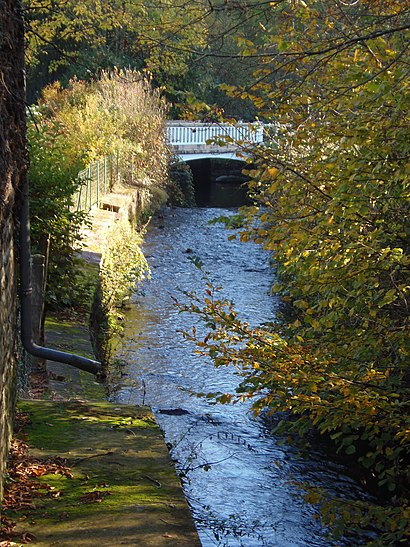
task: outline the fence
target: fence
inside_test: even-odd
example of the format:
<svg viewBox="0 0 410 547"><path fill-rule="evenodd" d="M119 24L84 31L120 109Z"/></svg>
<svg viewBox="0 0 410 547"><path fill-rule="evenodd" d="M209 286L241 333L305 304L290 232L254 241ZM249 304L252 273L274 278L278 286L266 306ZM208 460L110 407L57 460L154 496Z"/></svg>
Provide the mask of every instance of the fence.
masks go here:
<svg viewBox="0 0 410 547"><path fill-rule="evenodd" d="M114 184L118 180L119 172L119 164L117 156L107 156L100 160L93 162L85 169L79 172L78 176L83 182L77 192L73 197L73 210L82 211L88 212L94 206L98 206L103 196L110 191Z"/></svg>

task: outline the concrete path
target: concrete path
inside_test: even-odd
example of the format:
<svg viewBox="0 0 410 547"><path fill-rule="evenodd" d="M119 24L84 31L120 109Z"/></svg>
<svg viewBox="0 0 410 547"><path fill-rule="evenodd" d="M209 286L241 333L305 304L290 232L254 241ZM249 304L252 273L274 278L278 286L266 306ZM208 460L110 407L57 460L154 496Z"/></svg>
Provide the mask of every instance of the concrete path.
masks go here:
<svg viewBox="0 0 410 547"><path fill-rule="evenodd" d="M32 424L26 427L31 456L38 458L64 458L72 473L72 478L57 474L41 477L50 494L35 501L36 509L31 511L28 518L17 526L35 537L31 544L38 546L81 547L112 546L121 545L147 547L199 547L200 543L182 489L167 451L162 435L149 408L105 403L30 401L20 401L19 409L29 413Z"/></svg>
<svg viewBox="0 0 410 547"><path fill-rule="evenodd" d="M51 400L22 400L19 404L19 411L28 412L32 423L25 429L31 456L43 459L58 457L65 459L73 474L72 479L56 475L49 475L41 479L56 492L59 496L40 498L26 520L18 524L19 531L32 533L36 538L30 543L37 546L87 547L123 545L145 547L199 547L200 543L190 511L163 437L150 408L108 403L104 387L93 375L64 364L48 361L47 365L48 387L43 397ZM57 349L93 357L88 328L74 321L48 317L46 324L46 344Z"/></svg>

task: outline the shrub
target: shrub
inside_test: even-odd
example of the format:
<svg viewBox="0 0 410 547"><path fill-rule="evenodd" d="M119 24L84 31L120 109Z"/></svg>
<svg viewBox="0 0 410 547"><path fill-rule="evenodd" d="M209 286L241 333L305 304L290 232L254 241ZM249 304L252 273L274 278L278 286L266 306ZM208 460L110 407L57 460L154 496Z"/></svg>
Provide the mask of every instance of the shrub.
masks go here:
<svg viewBox="0 0 410 547"><path fill-rule="evenodd" d="M169 203L174 206L185 207L195 207L195 190L193 182L193 175L189 165L185 162L175 159L170 165L167 184L166 188L169 196Z"/></svg>

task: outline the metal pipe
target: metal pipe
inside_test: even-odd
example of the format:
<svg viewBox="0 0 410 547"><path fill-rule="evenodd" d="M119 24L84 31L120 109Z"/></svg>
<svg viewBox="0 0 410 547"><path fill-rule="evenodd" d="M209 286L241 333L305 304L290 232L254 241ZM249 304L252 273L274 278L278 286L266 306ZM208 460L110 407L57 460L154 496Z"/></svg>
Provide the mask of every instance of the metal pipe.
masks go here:
<svg viewBox="0 0 410 547"><path fill-rule="evenodd" d="M19 233L20 247L20 291L21 313L21 337L24 349L31 355L44 359L65 363L85 371L98 375L101 371L101 363L84 357L37 345L33 340L32 311L31 255L29 204L28 179L26 175L21 190L22 197L20 209L20 229Z"/></svg>

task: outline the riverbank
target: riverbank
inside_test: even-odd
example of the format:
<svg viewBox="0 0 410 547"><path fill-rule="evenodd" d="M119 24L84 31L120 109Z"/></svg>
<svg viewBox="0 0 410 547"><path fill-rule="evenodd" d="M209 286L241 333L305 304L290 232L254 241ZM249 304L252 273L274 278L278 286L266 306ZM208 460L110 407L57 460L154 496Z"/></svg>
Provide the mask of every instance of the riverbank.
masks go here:
<svg viewBox="0 0 410 547"><path fill-rule="evenodd" d="M93 546L97 545L190 546L200 545L180 484L165 447L162 434L149 408L124 405L115 405L105 402L93 403L77 401L20 401L18 410L28 416L28 423L24 430L29 448L27 454L23 454L23 463L29 461L31 472L40 486L38 491L40 495L28 500L29 507L21 506L17 512L8 512L7 516L17 522L14 532L17 536L15 541L30 537L33 544L40 546ZM42 471L51 462L55 465L55 469Z"/></svg>
<svg viewBox="0 0 410 547"><path fill-rule="evenodd" d="M196 546L200 544L191 515L162 434L149 407L113 404L105 401L105 388L90 374L59 363L47 362L45 375L34 384L30 400L19 400L18 409L28 423L17 437L29 445L27 454L23 454L21 465L28 461L31 478L41 483L40 495L17 507L16 511L6 509L3 515L17 523L12 532L15 538L10 545L20 545L19 540L30 537L30 543L40 546L93 546L97 545ZM87 328L79 322L49 316L46 324L47 344L58 349L93 357ZM58 462L57 474L40 475L43 464L52 461ZM68 470L67 475L59 471L64 463Z"/></svg>
<svg viewBox="0 0 410 547"><path fill-rule="evenodd" d="M9 488L4 501L0 546L20 545L30 541L33 545L50 546L140 545L144 546L200 546L199 540L191 514L161 431L150 408L142 406L107 403L105 387L92 375L64 364L47 361L43 371L33 374L27 397L18 402L17 425L23 422L24 426L16 433L10 463ZM46 345L64 351L94 358L86 317L73 314L68 317L48 315L45 326ZM89 235L87 258L98 259L99 249L95 242L104 240L100 232L109 228L108 221L93 235ZM111 217L114 223L119 213L115 213Z"/></svg>

